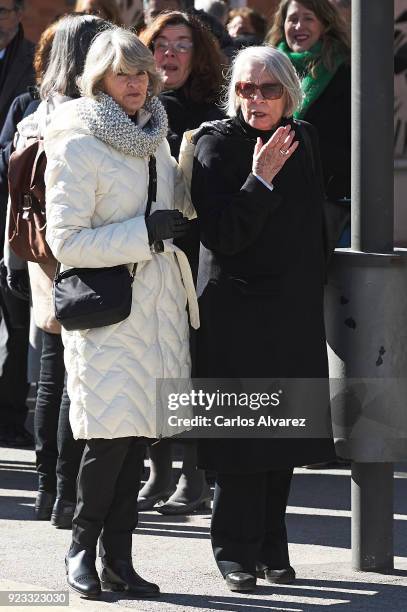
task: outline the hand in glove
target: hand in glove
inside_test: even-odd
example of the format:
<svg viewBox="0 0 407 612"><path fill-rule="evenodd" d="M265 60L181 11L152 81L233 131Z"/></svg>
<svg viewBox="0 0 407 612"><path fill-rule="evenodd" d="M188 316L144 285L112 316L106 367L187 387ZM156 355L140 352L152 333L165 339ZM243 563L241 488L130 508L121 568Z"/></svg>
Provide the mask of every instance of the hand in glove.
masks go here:
<svg viewBox="0 0 407 612"><path fill-rule="evenodd" d="M7 285L11 293L17 298L27 301L29 300L29 279L27 270L25 269L18 270L8 269L7 272Z"/></svg>
<svg viewBox="0 0 407 612"><path fill-rule="evenodd" d="M185 235L188 230L188 219L182 215L181 211L175 210L157 210L147 217L146 221L149 243L150 245L166 239L179 238Z"/></svg>

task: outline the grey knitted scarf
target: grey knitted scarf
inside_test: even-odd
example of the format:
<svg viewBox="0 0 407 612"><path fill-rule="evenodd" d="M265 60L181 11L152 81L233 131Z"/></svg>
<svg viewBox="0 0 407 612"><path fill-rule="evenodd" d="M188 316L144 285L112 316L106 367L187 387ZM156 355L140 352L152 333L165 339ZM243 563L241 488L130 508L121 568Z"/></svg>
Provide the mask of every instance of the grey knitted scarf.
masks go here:
<svg viewBox="0 0 407 612"><path fill-rule="evenodd" d="M156 96L146 101L143 108L151 114L150 120L142 127L136 125L128 116L119 104L114 101L108 94L100 93L97 99L85 97L81 98L78 103L78 114L93 135L109 145L125 154L137 157L143 157L154 155L158 147L167 136L168 126L168 121L165 109Z"/></svg>

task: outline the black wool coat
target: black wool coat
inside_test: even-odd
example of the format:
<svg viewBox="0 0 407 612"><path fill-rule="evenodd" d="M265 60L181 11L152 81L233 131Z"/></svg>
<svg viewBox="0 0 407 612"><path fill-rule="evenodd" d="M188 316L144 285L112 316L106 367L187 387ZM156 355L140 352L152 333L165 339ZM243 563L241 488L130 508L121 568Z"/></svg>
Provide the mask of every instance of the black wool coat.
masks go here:
<svg viewBox="0 0 407 612"><path fill-rule="evenodd" d="M220 119L224 118L224 114L215 103L203 102L200 103L190 100L186 95L183 87L176 90L169 90L159 95L159 99L163 104L168 115L169 129L167 137L170 147L172 156L178 159L179 152L184 132L197 128L204 122Z"/></svg>
<svg viewBox="0 0 407 612"><path fill-rule="evenodd" d="M197 210L202 244L213 253L219 271L207 284L200 298L201 326L197 334L197 376L204 378L327 378L328 371L323 313L323 288L325 269L323 237L321 177L312 175L304 146L300 146L273 180L274 190L270 190L251 174L252 157L257 135L267 139L271 134L254 130L239 117L214 124L213 128L200 137L196 145L192 181L192 200ZM199 443L199 465L220 472L257 472L327 460L334 456L333 439L205 439ZM329 397L320 419L329 420ZM311 126L307 126L314 146L318 146ZM242 280L246 290L241 290Z"/></svg>
<svg viewBox="0 0 407 612"><path fill-rule="evenodd" d="M17 33L6 49L5 57L0 61L0 131L2 130L9 108L15 98L26 91L28 87L35 84L35 78L33 64L33 58L35 47L33 43L25 39L23 29L21 23Z"/></svg>
<svg viewBox="0 0 407 612"><path fill-rule="evenodd" d="M328 197L334 200L346 197L350 197L351 193L351 72L349 65L341 64L328 86L315 102L310 106L303 118L315 127L318 133L325 188Z"/></svg>
<svg viewBox="0 0 407 612"><path fill-rule="evenodd" d="M205 102L195 102L188 97L185 92L184 87L174 90L169 90L159 95L159 99L163 104L168 116L169 128L167 138L169 143L172 156L178 159L181 144L184 132L198 128L204 122L216 120L224 118L224 114L215 103ZM176 241L176 245L185 252L189 260L194 279L195 281L197 276L199 253L199 236L197 223L195 220L190 222L188 234L184 237Z"/></svg>

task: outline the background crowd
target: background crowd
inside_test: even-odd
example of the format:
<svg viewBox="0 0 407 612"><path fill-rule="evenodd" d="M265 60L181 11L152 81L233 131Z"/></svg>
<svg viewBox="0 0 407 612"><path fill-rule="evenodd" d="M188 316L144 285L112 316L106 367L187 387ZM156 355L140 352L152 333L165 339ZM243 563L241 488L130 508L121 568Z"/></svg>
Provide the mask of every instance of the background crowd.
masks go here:
<svg viewBox="0 0 407 612"><path fill-rule="evenodd" d="M258 65L274 65L275 58L255 50L276 48L286 74L292 69L291 89L296 78L302 101L280 109L277 123L293 116L315 126L321 157L321 187L331 200L346 202L350 196L350 43L349 4L346 0L281 0L271 22L250 7L230 9L226 0L201 0L186 11L181 0L148 0L131 36L152 53L154 67L143 58L151 84L159 73L162 83L157 110L173 158L178 161L184 133L200 127L203 123L236 116L229 127L209 132L197 143L197 158L203 169L194 173L192 196L200 221L190 220L188 235L164 232L173 222L168 214L166 225L152 214L147 224L150 245L167 238L176 238L174 249L187 254L195 283L200 263L199 236L204 247L219 253L221 273L226 279L241 262L237 253L243 244L249 255L243 267L257 266L260 274L276 274L264 266L271 237L277 246L272 265L277 266L286 238L283 230L293 223L288 240L313 247L295 256L321 279L324 274L313 225L295 203L305 188L295 174L280 173L276 183L286 192L291 219L280 218L280 229L269 228L250 256L250 233L257 238L264 229L261 210L253 225L245 225L244 235L235 234L236 244L228 246L229 233L223 236L226 220L217 228L212 208L218 193L235 193L249 172L253 155L247 140L272 134L270 125L250 121L250 101L258 94L239 85L243 81L262 83ZM84 437L111 438L98 431L92 435L79 429L73 434L69 419L70 399L78 406L78 380L67 385L61 331L52 311L52 282L56 264L28 264L13 253L7 241L8 169L11 152L21 149L29 138L43 136L54 112L64 124L66 116L57 108L82 97L78 79L84 72L88 50L96 33L125 21L117 0L77 0L73 17L61 16L47 27L36 46L24 38L22 18L25 0L0 0L0 242L2 259L0 273L0 445L35 448L39 483L34 516L61 528L70 528L76 507L72 558L89 538L96 543L98 530L90 537L82 515L89 510L95 475L89 471L93 456L101 452L110 466L112 449L87 446L83 457ZM266 355L257 349L266 322L247 327L244 341L229 335L230 313L235 309L235 326L239 325L236 296L224 291L221 300L212 286L201 301L201 332L184 341L201 376L267 376ZM150 477L138 494L138 509L155 509L165 514L188 514L211 500L205 469L231 473L224 465L236 452L215 447L198 450L194 441L182 444L183 464L178 484L172 479L172 442L164 441L150 448ZM279 327L279 337L261 338L265 345L281 346L275 357L284 376L284 353L292 377L304 372L314 342L316 356L324 340L320 294L315 303L309 302L307 349L296 366L292 363L289 338L299 339L305 330L292 331L295 313L287 314L287 301L280 302L278 316L285 316L290 328ZM231 567L222 563L227 550L227 524L236 491L235 481L224 474L215 494L214 553L224 577L241 570L245 563ZM293 469L280 462L280 472L255 487L281 496L278 535L281 551L277 566L290 571L283 518ZM30 383L37 387L33 437L25 426ZM317 450L300 452L297 465L330 458L333 449ZM221 104L230 64L235 72L231 82L242 105L233 108L230 86L228 104ZM275 466L281 451L271 456L258 448L242 451L242 457L249 453L254 462L264 465L264 456ZM249 189L266 189L276 175L268 176L257 159L256 184ZM58 253L68 265L79 265L81 244L72 244L70 253ZM309 376L326 376L326 358L315 357ZM142 450L125 448L120 451L128 462L134 456L141 471ZM140 592L155 593L157 586L129 578ZM80 359L75 347L66 342L65 364ZM172 162L158 154L159 172L170 175ZM247 74L233 62L237 54L253 68ZM292 278L300 295L304 273L297 269ZM107 563L105 571L112 581L122 569L115 568ZM289 150L295 133L289 134L278 151ZM243 343L251 357L256 351L259 358L247 360L238 348ZM109 540L109 523L105 524L106 548L118 547ZM259 87L262 97L270 102L276 98ZM251 316L246 309L240 316L256 319L256 305ZM188 359L178 358L179 376ZM81 503L77 506L76 491L77 473ZM217 167L218 160L228 160L230 165ZM264 558L264 568L270 567L271 560ZM247 309L247 299L242 297L242 308ZM279 81L288 89L287 78ZM230 218L228 229L237 222ZM182 317L177 326L187 325ZM220 355L216 342L224 348Z"/></svg>

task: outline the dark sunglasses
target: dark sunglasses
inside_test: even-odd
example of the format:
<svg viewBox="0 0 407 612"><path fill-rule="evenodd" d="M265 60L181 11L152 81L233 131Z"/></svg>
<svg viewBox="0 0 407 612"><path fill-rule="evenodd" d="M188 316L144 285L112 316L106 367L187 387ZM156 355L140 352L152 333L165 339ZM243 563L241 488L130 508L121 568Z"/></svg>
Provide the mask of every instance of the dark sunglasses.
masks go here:
<svg viewBox="0 0 407 612"><path fill-rule="evenodd" d="M235 86L235 93L240 97L245 99L249 99L254 97L257 90L260 91L263 98L269 100L273 100L281 98L284 90L283 86L279 83L264 83L260 85L250 82L237 82Z"/></svg>

